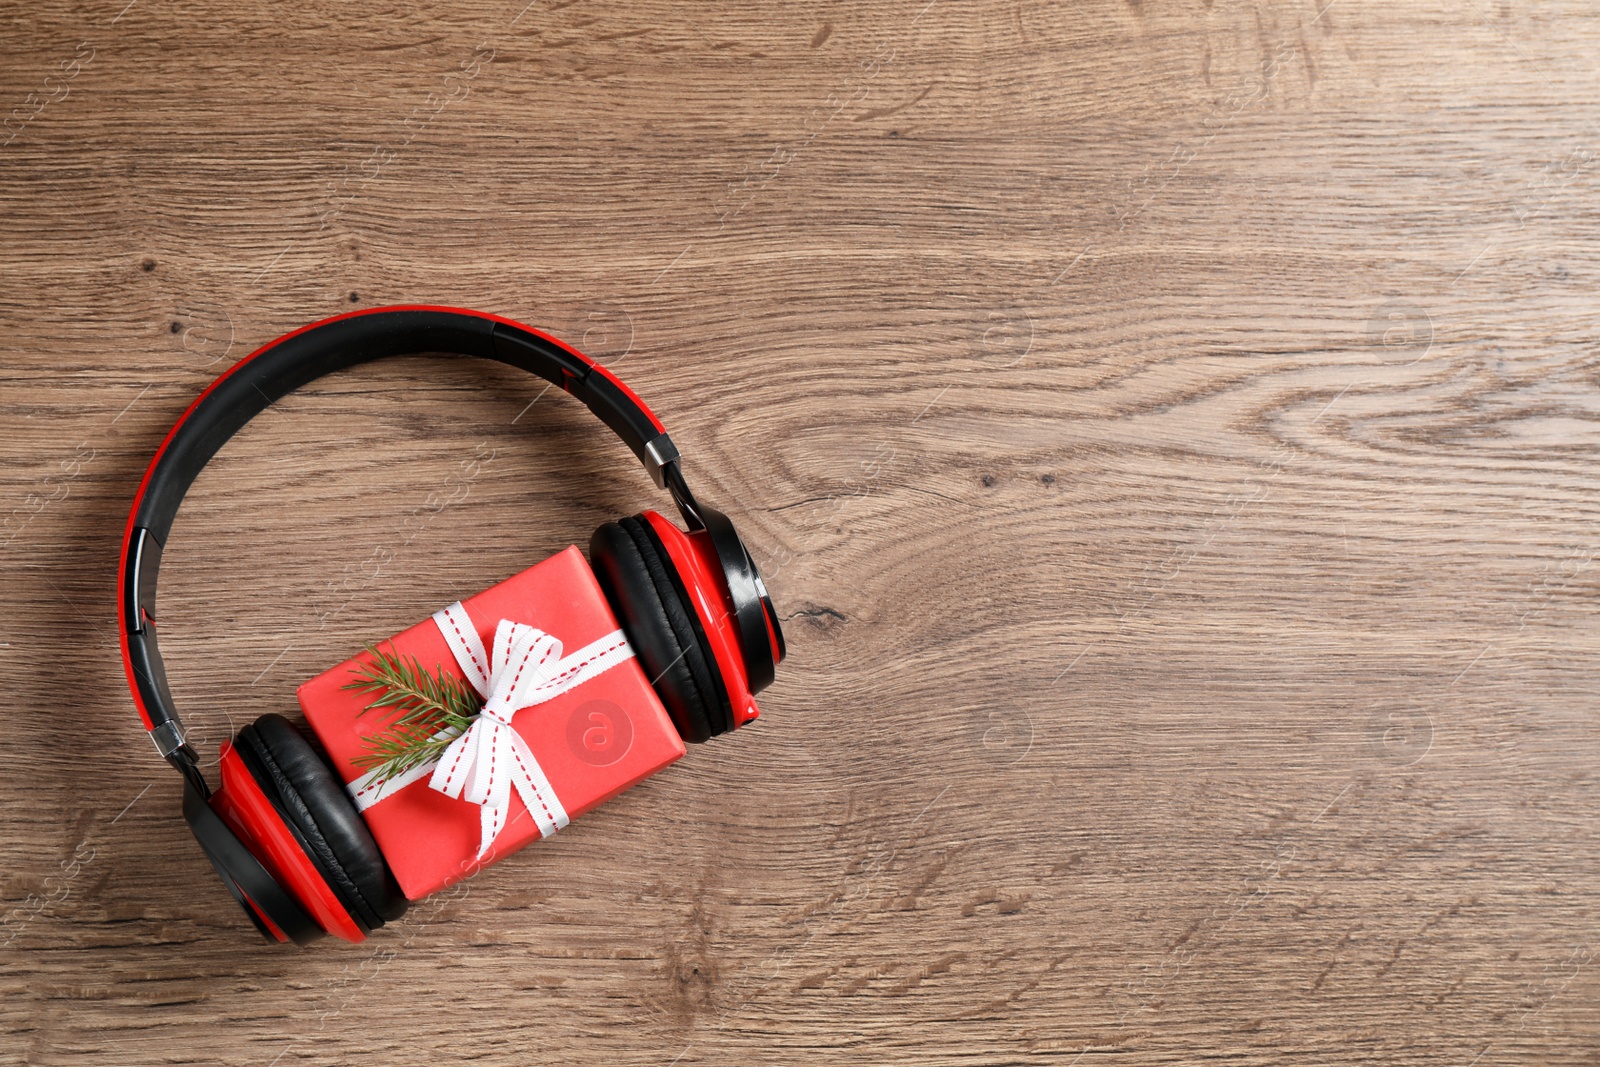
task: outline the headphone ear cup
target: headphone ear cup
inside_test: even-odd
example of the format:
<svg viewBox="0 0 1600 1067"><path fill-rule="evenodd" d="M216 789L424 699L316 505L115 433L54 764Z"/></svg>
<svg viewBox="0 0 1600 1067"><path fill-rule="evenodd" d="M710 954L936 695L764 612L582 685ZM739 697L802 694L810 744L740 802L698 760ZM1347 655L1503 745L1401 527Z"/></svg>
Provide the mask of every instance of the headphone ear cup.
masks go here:
<svg viewBox="0 0 1600 1067"><path fill-rule="evenodd" d="M714 659L673 564L646 523L635 516L599 526L590 542L590 564L655 690L685 741L697 743L732 729L731 708Z"/></svg>
<svg viewBox="0 0 1600 1067"><path fill-rule="evenodd" d="M310 858L349 914L370 931L404 915L409 903L395 882L373 837L338 778L299 731L283 716L268 713L239 732L236 746L250 771L304 840Z"/></svg>
<svg viewBox="0 0 1600 1067"><path fill-rule="evenodd" d="M300 945L310 944L327 933L248 848L191 783L185 783L183 803L184 816L202 849L226 887L260 933L269 941L289 940Z"/></svg>

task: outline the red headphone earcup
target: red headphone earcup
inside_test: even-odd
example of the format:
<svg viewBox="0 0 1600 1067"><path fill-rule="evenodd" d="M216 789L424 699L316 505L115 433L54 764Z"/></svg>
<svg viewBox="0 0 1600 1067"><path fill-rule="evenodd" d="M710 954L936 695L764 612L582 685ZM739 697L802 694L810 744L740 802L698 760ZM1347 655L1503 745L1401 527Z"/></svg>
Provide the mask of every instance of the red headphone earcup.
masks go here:
<svg viewBox="0 0 1600 1067"><path fill-rule="evenodd" d="M325 932L251 851L229 823L191 784L185 784L183 810L185 819L220 878L254 925L266 939L303 945L324 937Z"/></svg>
<svg viewBox="0 0 1600 1067"><path fill-rule="evenodd" d="M367 929L328 883L328 879L311 858L307 844L285 817L278 800L262 785L263 777L259 769L250 765L254 760L243 730L240 738L224 744L220 761L221 785L211 796L208 803L237 836L239 841L273 878L313 919L322 931L352 942L364 941Z"/></svg>
<svg viewBox="0 0 1600 1067"><path fill-rule="evenodd" d="M597 579L652 684L683 739L697 744L733 728L725 687L681 579L661 544L640 518L631 517L599 526L590 541L590 562Z"/></svg>
<svg viewBox="0 0 1600 1067"><path fill-rule="evenodd" d="M370 931L402 916L410 905L396 883L373 836L338 777L295 726L281 715L267 714L239 734L252 770L307 848L310 858L357 921Z"/></svg>
<svg viewBox="0 0 1600 1067"><path fill-rule="evenodd" d="M685 533L658 512L646 511L638 517L661 548L689 601L701 636L707 638L708 655L717 669L731 708L733 728L742 727L760 715L754 701L742 640L720 556L707 529Z"/></svg>

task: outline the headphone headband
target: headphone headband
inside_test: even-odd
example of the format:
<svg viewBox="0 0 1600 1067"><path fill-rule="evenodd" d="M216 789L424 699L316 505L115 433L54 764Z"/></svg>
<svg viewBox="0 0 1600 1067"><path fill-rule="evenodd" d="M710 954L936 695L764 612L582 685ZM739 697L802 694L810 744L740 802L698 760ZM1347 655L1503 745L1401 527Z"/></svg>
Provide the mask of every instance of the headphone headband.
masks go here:
<svg viewBox="0 0 1600 1067"><path fill-rule="evenodd" d="M203 467L235 432L277 399L317 378L361 363L406 354L440 352L477 356L529 370L579 399L623 440L644 465L657 486L669 489L691 530L709 528L718 535L726 517L695 502L679 470L679 454L650 408L608 370L553 337L499 316L448 307L404 306L357 311L312 324L261 347L228 370L197 398L167 435L147 469L127 521L121 565L120 630L129 683L144 723L161 754L178 768L203 797L208 794L195 754L185 743L155 639L155 595L161 551L183 497ZM740 627L754 635L753 623L759 618L764 633L770 604L757 576L751 589L731 588ZM727 565L739 562L717 546Z"/></svg>
<svg viewBox="0 0 1600 1067"><path fill-rule="evenodd" d="M662 468L678 458L662 425L645 404L613 374L559 340L507 319L471 311L439 307L400 307L364 310L327 319L302 328L260 348L226 371L192 404L169 433L145 476L131 523L164 541L184 493L203 467L235 432L277 399L318 378L355 365L397 355L438 352L477 356L528 370L577 397L611 428L646 466L658 486L664 486Z"/></svg>

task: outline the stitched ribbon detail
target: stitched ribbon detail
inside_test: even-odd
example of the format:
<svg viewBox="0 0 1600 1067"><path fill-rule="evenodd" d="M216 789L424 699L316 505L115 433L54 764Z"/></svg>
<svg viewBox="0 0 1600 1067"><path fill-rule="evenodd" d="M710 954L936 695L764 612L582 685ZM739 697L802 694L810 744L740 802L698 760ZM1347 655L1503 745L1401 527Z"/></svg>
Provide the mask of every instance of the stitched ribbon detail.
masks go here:
<svg viewBox="0 0 1600 1067"><path fill-rule="evenodd" d="M535 627L502 619L496 626L492 656L486 652L475 626L459 601L432 616L469 683L486 699L479 715L466 730L452 740L437 763L424 764L391 781L377 782L369 774L347 786L362 811L431 771L430 788L480 806L480 843L477 858L483 859L506 824L513 789L520 797L544 838L569 824L568 815L529 746L511 725L517 713L558 696L635 655L620 628L565 657L560 640Z"/></svg>

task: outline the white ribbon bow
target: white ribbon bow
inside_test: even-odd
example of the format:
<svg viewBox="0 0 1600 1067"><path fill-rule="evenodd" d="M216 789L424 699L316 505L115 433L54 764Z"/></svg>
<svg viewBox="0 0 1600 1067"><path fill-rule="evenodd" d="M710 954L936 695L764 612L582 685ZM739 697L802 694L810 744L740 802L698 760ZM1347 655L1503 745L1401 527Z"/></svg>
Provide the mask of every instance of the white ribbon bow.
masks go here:
<svg viewBox="0 0 1600 1067"><path fill-rule="evenodd" d="M502 619L496 627L493 656L487 655L475 626L459 601L435 613L433 617L469 683L486 699L479 715L466 730L453 740L436 763L424 764L395 779L379 782L369 774L347 786L361 811L433 770L429 786L450 796L480 805L480 846L476 858L483 859L506 824L512 789L516 790L544 838L569 824L568 815L527 743L511 725L514 715L573 688L634 655L620 628L564 658L560 640L532 626Z"/></svg>

